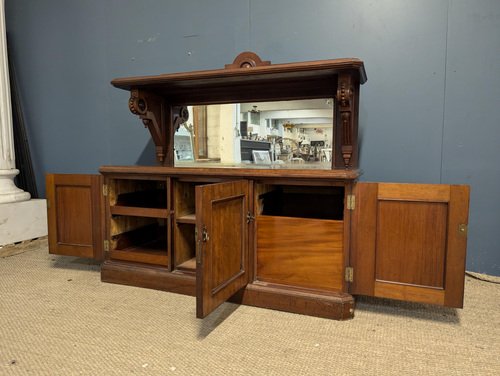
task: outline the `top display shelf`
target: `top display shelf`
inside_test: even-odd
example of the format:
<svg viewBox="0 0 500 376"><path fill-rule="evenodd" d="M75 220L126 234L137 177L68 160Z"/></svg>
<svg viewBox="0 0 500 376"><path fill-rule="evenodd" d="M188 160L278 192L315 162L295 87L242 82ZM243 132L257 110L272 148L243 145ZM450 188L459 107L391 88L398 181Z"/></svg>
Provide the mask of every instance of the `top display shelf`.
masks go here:
<svg viewBox="0 0 500 376"><path fill-rule="evenodd" d="M360 84L366 83L367 78L363 61L356 58L344 58L340 59L321 60L304 62L275 64L235 66L234 64L229 64L223 69L194 71L145 76L118 78L111 81L112 85L118 88L129 90L133 88L145 88L158 87L163 85L170 86L186 86L205 84L210 84L218 81L225 82L246 82L261 78L268 78L273 75L286 76L287 78L298 77L311 76L327 78L345 71L357 71L360 78Z"/></svg>

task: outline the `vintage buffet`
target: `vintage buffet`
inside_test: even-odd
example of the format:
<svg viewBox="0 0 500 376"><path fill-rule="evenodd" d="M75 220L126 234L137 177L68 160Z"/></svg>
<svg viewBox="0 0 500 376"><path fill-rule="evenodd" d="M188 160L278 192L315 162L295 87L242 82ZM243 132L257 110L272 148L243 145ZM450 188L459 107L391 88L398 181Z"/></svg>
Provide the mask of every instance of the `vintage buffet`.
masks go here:
<svg viewBox="0 0 500 376"><path fill-rule="evenodd" d="M244 52L223 69L115 79L111 84L130 93L128 108L152 134L158 166L103 166L97 175L50 174L46 176L49 222L49 250L54 254L92 258L101 262L101 281L155 289L196 296L197 317L204 318L225 301L334 319L348 319L354 316L355 295L380 297L462 308L463 301L469 190L468 186L358 182L358 113L360 86L367 80L363 62L354 58L279 64L263 61L254 53Z"/></svg>

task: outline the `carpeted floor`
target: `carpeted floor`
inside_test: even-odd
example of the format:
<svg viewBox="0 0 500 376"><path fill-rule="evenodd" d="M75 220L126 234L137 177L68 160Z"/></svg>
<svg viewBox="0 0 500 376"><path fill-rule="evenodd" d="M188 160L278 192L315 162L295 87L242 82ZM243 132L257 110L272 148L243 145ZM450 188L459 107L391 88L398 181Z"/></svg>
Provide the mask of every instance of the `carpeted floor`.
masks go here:
<svg viewBox="0 0 500 376"><path fill-rule="evenodd" d="M195 298L145 289L100 283L99 266L81 259L48 255L46 240L38 240L12 251L5 250L0 261L0 375L314 375L500 375L500 285L466 277L465 309L457 310L376 299L359 299L354 320L341 322L226 303L205 320L195 319Z"/></svg>

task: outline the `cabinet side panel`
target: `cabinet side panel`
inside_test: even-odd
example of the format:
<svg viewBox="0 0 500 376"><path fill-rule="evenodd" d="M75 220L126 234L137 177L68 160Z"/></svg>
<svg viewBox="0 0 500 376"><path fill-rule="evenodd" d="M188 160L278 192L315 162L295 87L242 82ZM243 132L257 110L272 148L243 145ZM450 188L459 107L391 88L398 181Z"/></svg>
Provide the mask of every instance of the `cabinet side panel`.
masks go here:
<svg viewBox="0 0 500 376"><path fill-rule="evenodd" d="M451 186L451 193L449 209L448 236L448 241L446 265L446 272L445 287L446 291L444 305L450 307L463 308L464 287L467 237L467 231L459 231L463 229L462 225L468 225L468 219L469 197L470 190L468 186Z"/></svg>
<svg viewBox="0 0 500 376"><path fill-rule="evenodd" d="M55 175L53 174L47 174L45 178L46 188L47 209L48 231L49 253L56 253L57 241L57 231L56 212L55 189L55 181L54 183Z"/></svg>
<svg viewBox="0 0 500 376"><path fill-rule="evenodd" d="M353 193L356 199L356 204L351 218L351 241L350 264L354 270L354 276L353 281L350 285L350 293L373 296L374 294L375 268L375 255L377 212L377 203L378 183L356 183Z"/></svg>

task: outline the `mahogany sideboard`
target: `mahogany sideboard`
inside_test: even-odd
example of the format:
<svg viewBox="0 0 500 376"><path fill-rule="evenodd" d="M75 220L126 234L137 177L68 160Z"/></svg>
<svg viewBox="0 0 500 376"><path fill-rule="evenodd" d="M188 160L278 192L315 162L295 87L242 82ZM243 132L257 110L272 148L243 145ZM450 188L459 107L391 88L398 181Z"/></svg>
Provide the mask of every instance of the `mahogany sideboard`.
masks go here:
<svg viewBox="0 0 500 376"><path fill-rule="evenodd" d="M49 251L54 254L93 258L102 261L101 281L162 290L196 296L197 317L202 318L226 301L334 319L346 319L354 316L354 294L458 307L463 305L469 187L461 185L444 185L358 182L358 122L359 88L366 80L363 62L355 58L273 65L246 51L224 69L118 79L112 81L113 86L130 91L129 109L150 130L159 166L102 166L99 175L48 174L46 179L49 223ZM186 106L199 105L312 99L333 98L333 120L332 157L319 168L313 164L279 164L264 166L246 163L227 166L199 163L177 164L174 146L175 134L189 116Z"/></svg>

